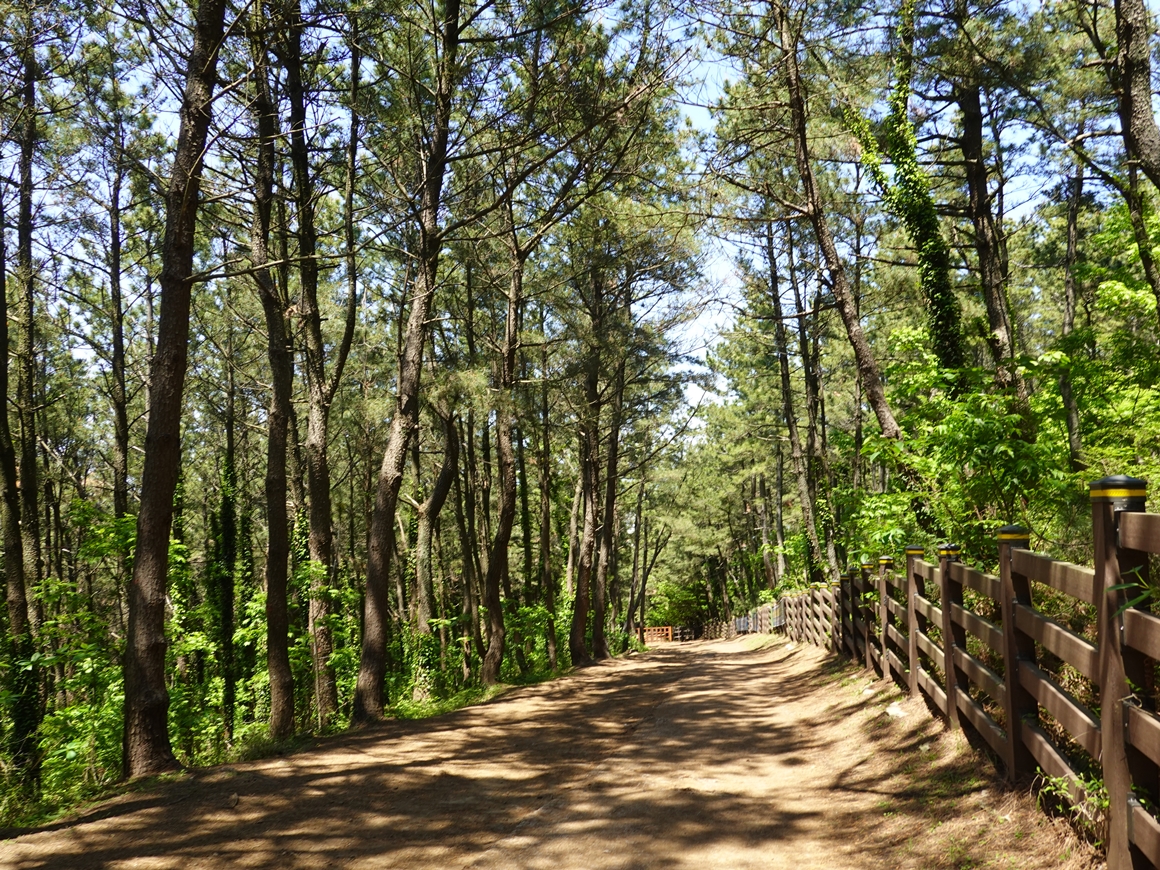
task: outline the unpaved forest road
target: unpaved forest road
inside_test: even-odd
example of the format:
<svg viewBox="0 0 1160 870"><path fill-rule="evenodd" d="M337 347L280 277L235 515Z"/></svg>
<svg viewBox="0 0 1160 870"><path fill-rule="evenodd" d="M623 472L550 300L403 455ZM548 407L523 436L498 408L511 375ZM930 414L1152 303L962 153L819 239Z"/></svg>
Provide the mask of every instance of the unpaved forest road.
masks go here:
<svg viewBox="0 0 1160 870"><path fill-rule="evenodd" d="M885 713L898 691L816 650L765 637L664 646L656 651L595 666L551 683L513 691L490 703L421 722L390 722L379 728L323 741L307 752L206 771L90 809L84 817L0 843L0 868L75 870L82 868L459 868L581 870L645 868L853 868L1077 868L1095 866L1061 823L1045 819L1026 795L1005 793L994 782L990 766L932 720L918 702L904 702L900 719Z"/></svg>

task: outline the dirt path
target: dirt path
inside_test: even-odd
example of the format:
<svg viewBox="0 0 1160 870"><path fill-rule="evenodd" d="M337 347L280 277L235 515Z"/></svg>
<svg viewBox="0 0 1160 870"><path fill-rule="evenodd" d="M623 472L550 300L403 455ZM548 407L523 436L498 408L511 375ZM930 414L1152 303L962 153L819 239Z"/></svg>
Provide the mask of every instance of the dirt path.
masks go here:
<svg viewBox="0 0 1160 870"><path fill-rule="evenodd" d="M491 703L420 722L392 722L374 730L327 740L311 751L207 771L102 805L80 818L0 843L0 868L55 870L90 868L429 868L634 870L638 868L794 868L1084 868L1096 866L1060 823L1046 820L1028 796L1001 791L987 764L939 726L918 702L901 703L897 691L814 650L767 638L677 645L597 666L555 682L511 692Z"/></svg>

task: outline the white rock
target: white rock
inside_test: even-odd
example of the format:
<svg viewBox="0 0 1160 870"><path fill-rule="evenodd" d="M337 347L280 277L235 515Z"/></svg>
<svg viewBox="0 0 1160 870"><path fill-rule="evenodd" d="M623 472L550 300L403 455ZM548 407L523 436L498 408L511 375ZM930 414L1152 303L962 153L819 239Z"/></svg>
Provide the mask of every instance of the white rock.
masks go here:
<svg viewBox="0 0 1160 870"><path fill-rule="evenodd" d="M901 718L907 716L907 712L901 709L895 701L887 707L886 711L887 715L896 718Z"/></svg>

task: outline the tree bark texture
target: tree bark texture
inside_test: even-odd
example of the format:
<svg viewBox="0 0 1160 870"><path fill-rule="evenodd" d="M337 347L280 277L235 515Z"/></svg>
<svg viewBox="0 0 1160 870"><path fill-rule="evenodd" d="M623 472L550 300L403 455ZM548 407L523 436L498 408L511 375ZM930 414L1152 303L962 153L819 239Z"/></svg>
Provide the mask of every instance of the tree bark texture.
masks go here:
<svg viewBox="0 0 1160 870"><path fill-rule="evenodd" d="M1119 112L1122 132L1129 159L1135 158L1147 177L1160 190L1160 135L1153 109L1153 89L1151 75L1151 61L1152 47L1150 41L1155 25L1144 0L1115 0L1114 6L1118 49L1116 56L1118 79Z"/></svg>
<svg viewBox="0 0 1160 870"><path fill-rule="evenodd" d="M255 92L254 109L259 136L256 166L254 218L251 228L251 260L256 288L263 310L267 332L267 355L271 373L272 388L267 411L267 441L265 491L268 532L267 556L265 568L267 660L271 699L269 729L272 740L287 740L294 732L294 686L289 654L289 619L287 593L290 554L287 470L287 448L292 396L293 354L286 326L287 299L276 284L268 264L275 165L275 141L277 134L277 113L269 92L267 55L260 30L252 35L255 64Z"/></svg>
<svg viewBox="0 0 1160 870"><path fill-rule="evenodd" d="M1065 340L1073 331L1078 297L1076 266L1078 262L1078 226L1079 212L1083 194L1084 172L1082 165L1077 162L1074 175L1070 180L1070 194L1068 203L1064 284L1064 308L1061 331ZM1075 397L1070 370L1066 368L1060 375L1060 391L1065 410L1065 418L1068 437L1070 467L1074 473L1083 470L1087 467L1082 457L1083 451L1078 403Z"/></svg>
<svg viewBox="0 0 1160 870"><path fill-rule="evenodd" d="M36 89L39 72L35 51L30 12L22 60L23 74L19 140L20 145L17 235L18 319L20 329L17 352L18 366L16 400L19 422L21 525L25 583L34 590L43 578L43 557L41 543L37 425L37 370L36 309L35 302L36 280L33 253L33 163L38 139ZM38 618L34 608L30 613L35 631Z"/></svg>
<svg viewBox="0 0 1160 870"><path fill-rule="evenodd" d="M1001 388L1011 390L1023 406L1028 400L1028 390L1024 379L1014 364L1015 345L1007 298L1008 264L1000 231L993 214L989 189L989 175L983 152L983 116L980 84L972 82L955 85L955 95L962 119L960 146L964 161L968 193L968 207L974 231L974 243L978 264L978 272L989 328L987 344L996 367L995 380Z"/></svg>

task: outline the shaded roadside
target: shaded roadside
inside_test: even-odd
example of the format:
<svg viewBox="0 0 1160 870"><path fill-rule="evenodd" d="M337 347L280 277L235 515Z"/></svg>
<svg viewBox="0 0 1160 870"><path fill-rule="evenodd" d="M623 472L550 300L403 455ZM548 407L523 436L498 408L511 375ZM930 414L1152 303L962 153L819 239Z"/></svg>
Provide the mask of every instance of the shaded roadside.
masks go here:
<svg viewBox="0 0 1160 870"><path fill-rule="evenodd" d="M695 867L753 868L1093 867L1088 850L1036 810L1030 796L1004 793L987 764L911 702L902 703L900 719L885 713L897 691L813 650L766 638L676 645L596 666L556 681L513 691L492 702L429 720L387 723L378 728L327 740L311 751L206 771L93 809L81 817L0 844L0 867L45 870L84 868L350 867L605 868Z"/></svg>

